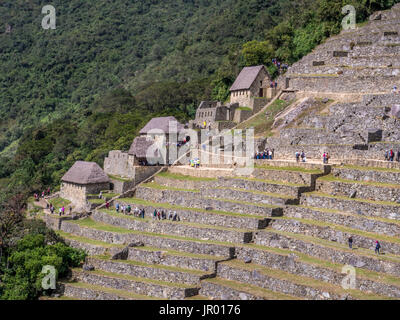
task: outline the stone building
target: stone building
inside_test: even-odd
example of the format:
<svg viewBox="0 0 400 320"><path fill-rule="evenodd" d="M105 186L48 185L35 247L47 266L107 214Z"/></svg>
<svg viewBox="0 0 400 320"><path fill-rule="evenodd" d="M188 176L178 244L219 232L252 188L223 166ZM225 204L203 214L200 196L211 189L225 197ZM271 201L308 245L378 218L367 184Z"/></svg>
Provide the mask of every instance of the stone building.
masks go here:
<svg viewBox="0 0 400 320"><path fill-rule="evenodd" d="M230 103L238 103L242 107L249 107L254 110L254 98L267 98L267 94L268 88L270 89L271 78L265 66L261 65L260 66L244 67L231 87L230 90Z"/></svg>
<svg viewBox="0 0 400 320"><path fill-rule="evenodd" d="M96 194L103 190L110 190L110 180L109 178L97 163L91 162L77 161L67 172L62 178L61 181L60 197L71 201L74 206L78 208L85 208L87 196L89 194Z"/></svg>
<svg viewBox="0 0 400 320"><path fill-rule="evenodd" d="M192 127L197 128L210 128L215 122L224 121L234 121L235 112L239 107L238 103L224 105L220 102L216 101L202 101L199 106L196 112L196 117L194 121L192 121Z"/></svg>

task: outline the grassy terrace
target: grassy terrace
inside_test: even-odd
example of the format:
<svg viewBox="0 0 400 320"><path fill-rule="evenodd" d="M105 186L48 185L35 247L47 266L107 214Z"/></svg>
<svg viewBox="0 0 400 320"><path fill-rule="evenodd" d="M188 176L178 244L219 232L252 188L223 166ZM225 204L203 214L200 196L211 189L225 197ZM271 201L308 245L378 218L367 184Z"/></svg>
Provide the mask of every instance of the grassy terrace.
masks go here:
<svg viewBox="0 0 400 320"><path fill-rule="evenodd" d="M250 194L263 195L267 196L272 197L287 199L296 199L296 197L283 194L273 193L264 192L256 190L250 190L237 188L221 187L217 187L212 189L223 190L230 190L235 191L248 193Z"/></svg>
<svg viewBox="0 0 400 320"><path fill-rule="evenodd" d="M337 168L338 169L351 169L365 171L377 171L393 173L400 173L400 169L395 169L376 167L369 167L357 166L349 165L345 165Z"/></svg>
<svg viewBox="0 0 400 320"><path fill-rule="evenodd" d="M341 200L352 201L370 204L379 205L391 206L398 207L400 208L400 204L394 202L384 201L380 201L370 200L366 199L352 198L341 196L334 196L327 194L319 192L311 192L309 193L303 193L306 195L314 196L323 197Z"/></svg>
<svg viewBox="0 0 400 320"><path fill-rule="evenodd" d="M288 217L274 217L273 220L294 220L306 224L314 226L325 227L351 234L357 235L371 239L371 244L373 244L373 241L376 240L394 243L400 245L400 238L369 232L351 228L345 227L341 225L334 224L321 221L305 219Z"/></svg>
<svg viewBox="0 0 400 320"><path fill-rule="evenodd" d="M56 209L58 209L64 206L65 207L67 207L71 202L68 200L61 198L55 198L48 201L50 202L48 203L53 204L53 205ZM57 210L54 212L58 213L58 211Z"/></svg>
<svg viewBox="0 0 400 320"><path fill-rule="evenodd" d="M61 231L57 231L56 233L60 236L65 239L79 241L77 242L85 243L97 246L108 248L121 248L121 249L125 247L124 245L114 244L96 240L80 236L78 236Z"/></svg>
<svg viewBox="0 0 400 320"><path fill-rule="evenodd" d="M99 260L109 261L113 263L127 264L129 265L141 267L145 267L149 268L158 269L175 272L189 273L190 274L200 276L207 274L211 274L215 272L209 272L197 270L180 268L172 266L148 264L143 262L130 260L110 260L110 256L103 256L99 255L101 256L92 256L91 258Z"/></svg>
<svg viewBox="0 0 400 320"><path fill-rule="evenodd" d="M162 251L162 252L172 256L183 256L192 258L197 259L203 259L219 261L221 259L217 257L212 255L200 254L187 253L179 251L168 249L162 249L154 247L144 246L142 247L136 247L134 248L135 250L153 252L157 252Z"/></svg>
<svg viewBox="0 0 400 320"><path fill-rule="evenodd" d="M266 204L262 203L250 202L236 200L220 198L217 199L209 197L205 197L204 199L214 200L218 200L220 201L233 203L240 204L244 205L261 207L274 209L279 208L281 208L281 206L275 205Z"/></svg>
<svg viewBox="0 0 400 320"><path fill-rule="evenodd" d="M78 288L87 289L95 291L103 292L116 295L120 297L137 300L168 300L161 298L157 298L149 296L136 294L128 291L122 290L113 289L91 284L79 282L64 282L67 284L74 287Z"/></svg>
<svg viewBox="0 0 400 320"><path fill-rule="evenodd" d="M246 218L265 219L265 216L261 216L253 215L249 216L244 214L231 212L214 210L207 210L203 209L195 208L184 207L167 203L163 203L153 202L137 198L122 198L118 200L123 203L140 205L153 207L162 209L162 208L166 209L177 210L191 211L196 212L208 214L216 214L229 216L236 217Z"/></svg>
<svg viewBox="0 0 400 320"><path fill-rule="evenodd" d="M151 218L140 218L132 216L130 216L118 213L112 210L102 210L100 211L118 218L128 219L134 221L151 223L155 222L155 223L175 225L184 225L184 226L197 228L204 229L212 229L224 231L248 232L252 232L251 231L242 229L230 228L212 225L208 225L197 223L179 221L179 222L175 221L165 220L155 220Z"/></svg>
<svg viewBox="0 0 400 320"><path fill-rule="evenodd" d="M127 178L123 178L119 176L111 175L110 174L108 175L110 179L116 180L122 182L129 182L133 180Z"/></svg>
<svg viewBox="0 0 400 320"><path fill-rule="evenodd" d="M235 246L231 243L211 240L204 240L193 238L179 236L159 234L156 233L135 231L113 226L108 224L102 223L97 222L89 218L80 220L70 221L70 223L74 223L84 228L89 228L102 231L109 232L124 234L140 235L144 236L148 236L161 238L170 239L181 241L189 241L201 243L206 243L225 246L229 248Z"/></svg>
<svg viewBox="0 0 400 320"><path fill-rule="evenodd" d="M234 177L232 179L242 180L249 181L262 182L268 184L278 185L294 187L307 187L307 185L291 183L287 182L283 182L270 180L253 178Z"/></svg>
<svg viewBox="0 0 400 320"><path fill-rule="evenodd" d="M322 214L326 213L327 214L336 214L346 216L351 216L368 220L374 221L378 221L386 223L400 225L400 221L392 219L379 217L371 216L367 216L352 214L354 213L344 212L339 210L323 208L314 207L301 205L297 205L293 207L296 207L313 210L321 213Z"/></svg>
<svg viewBox="0 0 400 320"><path fill-rule="evenodd" d="M163 177L171 179L181 180L198 181L215 181L218 179L216 178L209 178L195 177L186 175L178 174L167 172L162 172L157 175L158 176Z"/></svg>
<svg viewBox="0 0 400 320"><path fill-rule="evenodd" d="M235 290L244 292L255 296L264 298L266 300L302 300L302 298L296 297L273 291L259 287L235 281L223 279L224 278L215 278L203 280L203 282L207 282L231 288Z"/></svg>
<svg viewBox="0 0 400 320"><path fill-rule="evenodd" d="M347 293L351 295L357 299L374 299L378 300L383 299L388 299L388 297L374 294L370 294L366 293L356 290L346 290L339 286L327 282L323 282L312 278L301 276L283 271L275 269L271 269L267 267L253 264L246 264L243 262L236 260L230 260L232 261L223 262L221 263L232 267L246 270L251 271L256 271L267 276L283 280L289 281L296 284L314 288L322 291L326 291L337 294L341 295Z"/></svg>
<svg viewBox="0 0 400 320"><path fill-rule="evenodd" d="M361 278L398 286L400 287L400 278L395 276L388 275L384 273L380 273L375 271L371 271L366 269L356 268L357 278ZM341 273L342 269L344 265L325 260L322 260L312 256L296 251L295 253L298 258L297 261L323 268L330 269L336 272ZM268 247L260 245L254 244L243 244L239 247L250 248L255 249L285 256L287 256L294 252L288 249Z"/></svg>
<svg viewBox="0 0 400 320"><path fill-rule="evenodd" d="M178 188L167 186L162 185L155 182L148 182L150 183L145 183L140 186L144 187L161 190L169 190L178 191L195 192L200 192L200 190L198 189L190 189Z"/></svg>
<svg viewBox="0 0 400 320"><path fill-rule="evenodd" d="M336 177L332 175L328 175L320 178L318 179L322 181L334 182L338 182L350 184L357 184L373 186L378 187L395 188L400 189L400 185L398 184L383 183L379 182L367 181L362 181L348 180Z"/></svg>
<svg viewBox="0 0 400 320"><path fill-rule="evenodd" d="M98 275L100 276L116 278L130 281L146 283L150 284L154 284L162 286L174 287L181 288L192 288L195 286L186 284L180 283L174 283L172 284L169 282L158 280L146 278L141 278L128 275L114 273L108 272L101 270L95 270L90 272L92 274ZM82 269L72 269L73 271L78 272L82 272Z"/></svg>
<svg viewBox="0 0 400 320"><path fill-rule="evenodd" d="M300 167L280 167L265 165L255 165L255 168L258 169L268 170L277 171L284 171L295 172L311 174L323 174L323 172L322 170L314 169L308 169Z"/></svg>
<svg viewBox="0 0 400 320"><path fill-rule="evenodd" d="M342 251L342 252L353 253L353 254L370 258L377 260L387 261L396 263L400 263L400 257L395 255L387 254L382 254L378 256L371 250L366 249L357 247L353 244L353 250L349 249L347 245L314 237L301 234L281 231L277 230L269 230L268 233L272 233L279 234L283 236L299 240L317 245L320 245L329 248ZM373 244L373 242L370 243Z"/></svg>

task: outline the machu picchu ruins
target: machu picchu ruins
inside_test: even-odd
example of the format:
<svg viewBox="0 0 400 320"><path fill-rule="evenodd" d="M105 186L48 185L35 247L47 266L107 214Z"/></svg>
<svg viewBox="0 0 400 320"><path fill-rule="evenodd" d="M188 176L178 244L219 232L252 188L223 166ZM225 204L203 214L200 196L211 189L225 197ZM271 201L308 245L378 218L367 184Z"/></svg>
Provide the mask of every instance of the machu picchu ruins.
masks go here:
<svg viewBox="0 0 400 320"><path fill-rule="evenodd" d="M276 88L265 66L244 67L231 87L229 101L201 101L191 122L181 123L173 116L153 118L139 133L128 150L110 150L102 168L94 162L78 161L62 178L60 192L40 200L41 218L73 247L83 249L89 254L83 267L73 269L70 276L59 283L59 293L67 298L95 300L370 300L400 299L400 89L400 7L398 3L389 10L374 13L367 23L328 39L278 77ZM222 143L238 129L240 138L257 125L252 144L245 140L231 143L233 154ZM244 165L238 158L251 160L253 167L249 175L239 174ZM47 208L52 202L64 207L67 214L53 213ZM273 159L262 157L272 149ZM349 275L353 270L355 279L349 282ZM296 159L296 153L305 155Z"/></svg>

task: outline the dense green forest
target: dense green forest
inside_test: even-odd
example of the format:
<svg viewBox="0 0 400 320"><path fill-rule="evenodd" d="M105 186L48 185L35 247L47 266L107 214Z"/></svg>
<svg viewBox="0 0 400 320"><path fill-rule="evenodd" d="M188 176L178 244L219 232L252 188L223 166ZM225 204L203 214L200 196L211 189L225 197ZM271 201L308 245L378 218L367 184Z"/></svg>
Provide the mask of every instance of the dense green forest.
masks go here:
<svg viewBox="0 0 400 320"><path fill-rule="evenodd" d="M265 64L273 76L278 74L271 61L273 57L290 64L305 55L326 38L339 32L343 15L340 8L350 3L356 7L358 23L364 21L373 11L388 8L398 1L392 0L143 0L87 0L51 1L57 12L57 30L45 30L41 28L42 7L48 4L47 0L2 0L0 4L0 19L5 30L0 30L0 299L34 299L43 293L40 285L42 265L49 264L56 266L59 276L65 275L68 268L79 265L86 256L82 251L71 249L41 222L24 218L25 200L28 195L48 187L54 188L59 185L61 177L76 160L97 161L101 166L105 155L112 149L128 149L133 139L144 124L153 116L174 115L181 121L186 121L194 116L197 105L204 99L227 100L229 88L241 68L248 65Z"/></svg>
<svg viewBox="0 0 400 320"><path fill-rule="evenodd" d="M203 99L227 99L227 90L242 66L263 63L267 65L271 73L277 75L270 60L275 57L284 62L293 63L330 35L339 32L343 15L340 10L346 3L356 6L358 22L365 20L373 11L390 7L396 0L300 0L152 0L138 1L128 0L108 1L56 0L51 3L57 10L57 30L43 30L41 8L48 3L44 0L5 0L0 3L0 17L5 29L0 32L0 202L13 194L26 194L59 184L59 178L78 159L101 162L110 149L126 149L145 122L155 115L174 115L183 122L193 117L197 105ZM6 32L6 26L11 26L11 32Z"/></svg>

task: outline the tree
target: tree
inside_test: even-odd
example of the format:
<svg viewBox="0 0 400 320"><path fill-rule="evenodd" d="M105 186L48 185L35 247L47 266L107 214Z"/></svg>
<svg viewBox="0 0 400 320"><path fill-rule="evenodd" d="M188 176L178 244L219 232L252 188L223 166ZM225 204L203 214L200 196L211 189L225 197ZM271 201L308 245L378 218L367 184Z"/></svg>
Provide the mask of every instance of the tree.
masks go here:
<svg viewBox="0 0 400 320"><path fill-rule="evenodd" d="M255 40L245 43L243 46L242 54L244 59L245 66L263 65L269 64L274 56L274 49L269 41L262 41L260 42Z"/></svg>

